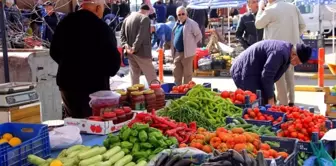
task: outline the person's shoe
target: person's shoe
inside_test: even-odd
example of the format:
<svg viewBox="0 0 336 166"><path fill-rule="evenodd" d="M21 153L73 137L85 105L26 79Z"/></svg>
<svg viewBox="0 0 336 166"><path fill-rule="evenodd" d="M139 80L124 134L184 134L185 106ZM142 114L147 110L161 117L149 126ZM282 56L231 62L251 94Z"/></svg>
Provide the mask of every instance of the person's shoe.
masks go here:
<svg viewBox="0 0 336 166"><path fill-rule="evenodd" d="M287 106L292 107L294 106L294 103L288 103L290 104Z"/></svg>

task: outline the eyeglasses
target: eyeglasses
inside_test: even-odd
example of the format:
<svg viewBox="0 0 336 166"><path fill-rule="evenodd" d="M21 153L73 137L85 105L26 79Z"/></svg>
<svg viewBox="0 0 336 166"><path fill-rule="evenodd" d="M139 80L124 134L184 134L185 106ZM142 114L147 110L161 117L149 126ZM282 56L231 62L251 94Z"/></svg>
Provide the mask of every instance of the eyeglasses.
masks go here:
<svg viewBox="0 0 336 166"><path fill-rule="evenodd" d="M182 14L178 14L178 16L184 16L186 14L184 13L180 13Z"/></svg>

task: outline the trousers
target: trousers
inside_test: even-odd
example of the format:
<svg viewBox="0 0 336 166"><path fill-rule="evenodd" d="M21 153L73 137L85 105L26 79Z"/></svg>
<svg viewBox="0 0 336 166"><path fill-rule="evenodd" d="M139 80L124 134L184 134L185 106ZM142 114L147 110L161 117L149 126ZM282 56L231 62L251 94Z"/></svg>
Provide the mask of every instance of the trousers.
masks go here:
<svg viewBox="0 0 336 166"><path fill-rule="evenodd" d="M134 55L128 55L128 60L130 68L130 73L132 85L141 83L140 82L141 71L144 74L149 85L153 80L157 80L157 77L155 69L152 63L152 59L151 57L147 57Z"/></svg>
<svg viewBox="0 0 336 166"><path fill-rule="evenodd" d="M179 85L186 84L190 81L192 80L193 72L193 57L187 57L186 59L183 52L176 52L175 55L173 62L174 63L173 70L174 81L176 85ZM182 81L183 79L183 83Z"/></svg>
<svg viewBox="0 0 336 166"><path fill-rule="evenodd" d="M79 92L65 91L61 91L61 95L63 102L63 106L65 114L65 117L80 118L87 118L91 116L92 116L92 110L89 104L90 99L89 95L92 93Z"/></svg>
<svg viewBox="0 0 336 166"><path fill-rule="evenodd" d="M295 98L294 85L295 87L294 80L294 66L290 65L288 69L287 70L276 83L277 94L277 98L279 102L280 105L288 105L289 103L293 103L295 102Z"/></svg>

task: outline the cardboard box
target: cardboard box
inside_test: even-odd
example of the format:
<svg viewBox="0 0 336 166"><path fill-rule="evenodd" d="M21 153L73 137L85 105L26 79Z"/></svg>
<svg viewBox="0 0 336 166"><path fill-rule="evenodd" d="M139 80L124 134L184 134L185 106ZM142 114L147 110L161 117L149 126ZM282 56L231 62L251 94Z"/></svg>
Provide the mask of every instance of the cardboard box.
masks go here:
<svg viewBox="0 0 336 166"><path fill-rule="evenodd" d="M113 121L94 121L85 119L65 118L64 120L64 124L67 125L77 126L80 129L81 133L93 134L100 135L107 135L107 134L119 131L123 126L128 124L128 123L134 119L137 113L133 113L133 117L132 119L122 123L114 124Z"/></svg>

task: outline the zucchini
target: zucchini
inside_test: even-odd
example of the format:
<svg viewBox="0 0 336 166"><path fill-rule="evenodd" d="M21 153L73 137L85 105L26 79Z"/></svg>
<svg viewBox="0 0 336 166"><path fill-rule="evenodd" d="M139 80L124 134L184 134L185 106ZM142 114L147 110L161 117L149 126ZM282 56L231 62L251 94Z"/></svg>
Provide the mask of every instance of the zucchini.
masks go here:
<svg viewBox="0 0 336 166"><path fill-rule="evenodd" d="M233 119L233 123L237 125L238 125L242 124L236 119Z"/></svg>
<svg viewBox="0 0 336 166"><path fill-rule="evenodd" d="M101 155L105 153L107 150L105 147L100 147L99 151L99 155L100 153Z"/></svg>
<svg viewBox="0 0 336 166"><path fill-rule="evenodd" d="M247 123L242 117L238 117L236 118L240 123L241 124L247 124Z"/></svg>
<svg viewBox="0 0 336 166"><path fill-rule="evenodd" d="M260 126L260 127L257 132L261 134L263 133L266 127L267 126L264 125Z"/></svg>
<svg viewBox="0 0 336 166"><path fill-rule="evenodd" d="M84 147L86 146L83 145L75 145L67 149L65 154L67 155L65 156L71 155L69 154L75 151L77 151L83 148Z"/></svg>
<svg viewBox="0 0 336 166"><path fill-rule="evenodd" d="M114 147L106 152L101 156L103 156L103 160L109 160L112 156L121 151L121 147L119 146L115 146L117 147Z"/></svg>
<svg viewBox="0 0 336 166"><path fill-rule="evenodd" d="M87 151L82 152L78 154L78 159L80 160L84 160L100 154L101 150L100 147L96 146L97 147L94 147L91 149Z"/></svg>
<svg viewBox="0 0 336 166"><path fill-rule="evenodd" d="M112 165L111 161L107 160L109 161L101 162L94 164L94 166L111 166Z"/></svg>
<svg viewBox="0 0 336 166"><path fill-rule="evenodd" d="M133 158L132 155L127 155L125 156L114 164L114 166L123 166L131 162Z"/></svg>
<svg viewBox="0 0 336 166"><path fill-rule="evenodd" d="M67 157L68 158L72 158L78 155L81 151L82 150L76 150L78 151L74 151L70 153Z"/></svg>
<svg viewBox="0 0 336 166"><path fill-rule="evenodd" d="M79 166L86 166L92 164L97 163L101 161L103 160L101 159L103 159L101 155L96 155L96 156L83 160L79 162Z"/></svg>
<svg viewBox="0 0 336 166"><path fill-rule="evenodd" d="M136 163L132 162L129 163L124 166L136 166Z"/></svg>
<svg viewBox="0 0 336 166"><path fill-rule="evenodd" d="M116 163L117 161L121 159L125 156L125 152L121 151L111 157L109 160L112 164Z"/></svg>
<svg viewBox="0 0 336 166"><path fill-rule="evenodd" d="M135 165L138 166L147 166L147 162L143 160L139 162Z"/></svg>
<svg viewBox="0 0 336 166"><path fill-rule="evenodd" d="M27 157L28 162L34 165L38 165L43 164L47 161L35 155L28 155L28 159Z"/></svg>

